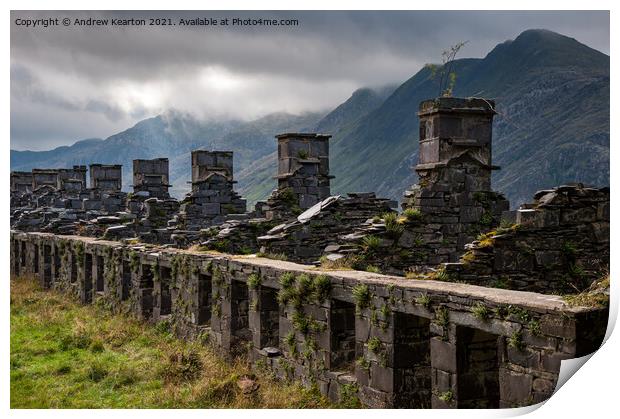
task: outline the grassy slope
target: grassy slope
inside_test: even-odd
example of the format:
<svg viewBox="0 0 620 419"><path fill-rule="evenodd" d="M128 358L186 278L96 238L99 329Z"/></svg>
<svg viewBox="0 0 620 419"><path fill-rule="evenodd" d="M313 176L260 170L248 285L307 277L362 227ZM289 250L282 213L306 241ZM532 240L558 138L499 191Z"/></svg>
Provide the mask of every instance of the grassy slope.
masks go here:
<svg viewBox="0 0 620 419"><path fill-rule="evenodd" d="M56 292L40 290L33 282L22 278L11 282L11 408L215 408L307 408L328 407L327 401L314 390L306 390L297 385L276 382L267 372L257 374L255 380L261 386L252 395L244 395L237 384L240 377L251 373L248 365L242 360L229 364L202 345L177 340L161 327L151 327L121 315L114 315L98 306L83 306Z"/></svg>

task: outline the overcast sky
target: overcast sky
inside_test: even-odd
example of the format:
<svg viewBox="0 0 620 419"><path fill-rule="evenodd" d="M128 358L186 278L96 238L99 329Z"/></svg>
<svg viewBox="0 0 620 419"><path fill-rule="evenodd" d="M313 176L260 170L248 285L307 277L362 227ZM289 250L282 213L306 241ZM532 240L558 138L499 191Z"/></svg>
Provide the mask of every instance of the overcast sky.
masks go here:
<svg viewBox="0 0 620 419"><path fill-rule="evenodd" d="M609 14L605 12L421 12L200 12L11 12L11 149L43 150L89 138L103 138L128 128L140 120L172 109L190 113L200 118L230 118L252 119L276 111L295 113L330 109L348 98L356 88L402 82L414 74L427 62L439 62L442 50L462 40L469 40L459 57L483 57L498 43L514 38L525 29L544 28L565 34L609 55ZM99 18L129 18L170 17L176 24L179 18L255 18L298 19L298 26L276 27L110 27L63 27L31 28L15 25L17 19L89 17Z"/></svg>

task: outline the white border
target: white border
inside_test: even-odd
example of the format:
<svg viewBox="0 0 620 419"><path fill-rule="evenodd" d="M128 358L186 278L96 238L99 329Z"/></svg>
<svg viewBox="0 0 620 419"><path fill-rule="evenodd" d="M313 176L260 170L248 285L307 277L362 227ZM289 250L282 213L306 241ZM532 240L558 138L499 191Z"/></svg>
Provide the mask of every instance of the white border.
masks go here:
<svg viewBox="0 0 620 419"><path fill-rule="evenodd" d="M611 75L618 66L615 57L619 23L617 2L591 0L587 2L571 0L559 2L523 0L518 2L512 1L467 1L445 0L441 2L401 1L384 0L380 2L364 0L338 2L331 0L300 1L264 0L259 2L255 0L205 1L190 0L134 2L116 0L80 2L75 0L43 1L4 1L7 6L4 15L2 37L4 64L1 69L3 82L2 120L7 140L9 144L10 64L10 10L139 10L143 9L172 10L344 10L353 8L363 10L463 10L467 5L469 10L611 10L610 35ZM620 339L616 333L611 335L602 348L548 401L538 409L533 408L484 411L422 411L390 410L389 415L395 417L410 417L475 418L515 416L530 411L528 417L535 418L558 417L603 417L611 417L618 407L616 403ZM55 417L61 415L65 418L102 417L123 417L138 415L148 415L152 417L184 416L205 418L211 416L222 418L250 415L257 419L268 419L289 417L293 414L301 419L320 415L337 416L342 419L362 416L379 418L386 413L378 410L356 411L336 410L332 411L300 410L293 412L285 410L272 411L266 410L168 410L149 411L139 410L36 410L14 410L9 412L9 394L10 382L8 357L10 353L9 294L9 218L9 202L5 198L2 202L6 230L0 251L6 274L0 292L3 305L0 335L2 339L0 370L1 410L14 417ZM8 197L10 164L8 149L4 149L1 162L6 175L0 196ZM618 296L618 286L612 280L612 319L617 318ZM611 185L617 184L617 175L613 163L617 161L616 150L612 139L611 156ZM617 109L618 85L611 80L611 116ZM613 239L611 276L615 278L618 269L613 257L618 253ZM612 215L618 210L617 200L612 193ZM611 123L611 138L615 139L616 125L613 117ZM614 220L611 236L615 238L618 229Z"/></svg>

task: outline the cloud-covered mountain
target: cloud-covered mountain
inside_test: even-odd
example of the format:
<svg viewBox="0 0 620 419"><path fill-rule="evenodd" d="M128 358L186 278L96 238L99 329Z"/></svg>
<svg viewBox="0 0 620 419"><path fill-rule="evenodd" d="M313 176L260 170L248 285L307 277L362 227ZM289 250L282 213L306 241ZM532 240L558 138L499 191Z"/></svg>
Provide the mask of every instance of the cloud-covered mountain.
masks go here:
<svg viewBox="0 0 620 419"><path fill-rule="evenodd" d="M497 114L494 122L493 149L494 163L503 167L494 176L494 189L505 192L514 205L529 200L536 190L572 181L604 185L609 184L609 57L570 38L546 30L528 30L515 39L498 45L484 59L463 59L455 62L457 77L455 96L476 96L496 99ZM336 134L332 142L331 172L336 176L335 192L354 191L376 191L380 195L398 199L407 186L417 181L411 168L417 160L418 144L418 119L416 115L419 102L438 95L438 87L427 67L401 85L380 107L357 122L354 127Z"/></svg>
<svg viewBox="0 0 620 419"><path fill-rule="evenodd" d="M358 191L376 191L379 195L399 199L406 188L417 180L411 168L417 160L418 142L418 119L416 113L420 101L437 96L439 88L426 67L399 86L358 90L345 102L326 115L311 113L300 116L278 113L250 122L234 121L199 121L188 115L172 112L142 121L131 128L105 140L91 139L45 152L11 151L11 170L28 170L34 167L63 167L94 162L124 164L124 185L131 184L131 159L169 156L171 165L171 178L177 197L188 189L190 173L190 150L198 148L235 151L235 174L240 192L251 201L265 198L275 186L275 134L289 131L316 131L334 135L330 143L334 193ZM493 159L503 169L494 174L494 188L505 193L514 205L529 200L535 190L573 181L603 185L609 184L609 57L570 38L546 30L529 30L515 39L496 46L484 59L459 59L454 64L458 76L454 96L476 96L496 99L498 113L494 123Z"/></svg>

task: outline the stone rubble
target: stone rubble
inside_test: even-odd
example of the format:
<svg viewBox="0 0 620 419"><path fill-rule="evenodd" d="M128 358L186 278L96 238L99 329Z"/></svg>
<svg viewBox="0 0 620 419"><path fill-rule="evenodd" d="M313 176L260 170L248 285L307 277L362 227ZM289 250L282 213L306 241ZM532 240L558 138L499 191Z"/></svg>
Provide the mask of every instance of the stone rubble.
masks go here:
<svg viewBox="0 0 620 419"><path fill-rule="evenodd" d="M563 185L553 189L539 191L535 194L533 203L522 205L518 210L505 213L506 225L486 233L465 247L467 251L461 258L460 262L447 264L443 273L446 279L480 285L522 290L564 294L581 292L603 276L609 270L610 210L610 188L593 188L576 185Z"/></svg>
<svg viewBox="0 0 620 419"><path fill-rule="evenodd" d="M313 206L293 220L279 225L268 231L266 235L257 237L262 253L286 255L287 260L306 263L317 263L327 245L334 244L337 236L348 232L361 225L371 218L378 215L393 211L392 207L396 206L395 202L385 199L377 199L374 193L349 193L347 197L331 196Z"/></svg>

